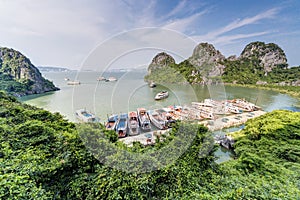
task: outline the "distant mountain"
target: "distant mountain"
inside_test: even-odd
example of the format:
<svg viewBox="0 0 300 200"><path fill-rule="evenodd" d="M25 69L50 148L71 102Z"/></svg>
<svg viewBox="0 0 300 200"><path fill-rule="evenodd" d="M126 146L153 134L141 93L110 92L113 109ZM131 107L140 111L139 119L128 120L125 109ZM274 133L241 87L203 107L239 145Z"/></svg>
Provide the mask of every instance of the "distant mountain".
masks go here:
<svg viewBox="0 0 300 200"><path fill-rule="evenodd" d="M0 50L0 90L4 90L9 93L16 96L22 96L32 94L38 94L47 92L52 91L59 90L59 88L55 87L53 83L48 80L43 78L39 70L31 63L29 59L19 52L13 49L2 47Z"/></svg>
<svg viewBox="0 0 300 200"><path fill-rule="evenodd" d="M287 59L283 50L277 45L273 43L266 44L263 42L252 42L246 46L239 57L234 55L227 58L219 51L211 44L205 43L201 43L196 46L191 57L180 63L176 64L173 57L163 52L156 55L153 59L148 68L148 73L145 77L145 81L164 82L169 82L203 84L216 84L220 82L247 84L262 84L275 83L283 85L299 85L300 67L288 68ZM178 73L181 77L177 77Z"/></svg>
<svg viewBox="0 0 300 200"><path fill-rule="evenodd" d="M44 66L37 66L37 68L38 68L40 72L65 72L74 71L67 68L60 67Z"/></svg>

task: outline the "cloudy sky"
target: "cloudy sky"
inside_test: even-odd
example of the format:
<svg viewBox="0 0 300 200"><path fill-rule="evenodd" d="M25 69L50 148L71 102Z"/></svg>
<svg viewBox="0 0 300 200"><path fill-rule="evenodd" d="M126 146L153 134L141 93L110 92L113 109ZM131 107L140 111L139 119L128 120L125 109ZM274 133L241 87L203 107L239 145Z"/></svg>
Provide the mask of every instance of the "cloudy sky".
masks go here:
<svg viewBox="0 0 300 200"><path fill-rule="evenodd" d="M150 0L43 0L0 0L0 46L10 47L20 51L30 58L33 63L38 66L59 66L71 68L78 68L95 48L118 35L133 30L148 27L154 27L169 31L173 30L178 33L189 37L197 43L204 42L211 43L226 56L234 54L239 55L247 43L254 41L274 42L284 49L288 58L288 62L291 66L300 65L300 1L296 0L279 1L275 0L254 0L250 1L228 0L221 1L217 0L162 0L158 1ZM187 53L191 54L192 49ZM144 58L150 60L152 58Z"/></svg>

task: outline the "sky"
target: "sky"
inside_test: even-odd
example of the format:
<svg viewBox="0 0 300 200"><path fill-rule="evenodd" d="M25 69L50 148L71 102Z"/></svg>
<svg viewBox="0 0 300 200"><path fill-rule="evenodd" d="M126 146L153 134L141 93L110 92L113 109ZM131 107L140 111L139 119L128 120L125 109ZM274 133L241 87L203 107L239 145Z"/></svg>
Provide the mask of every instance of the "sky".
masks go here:
<svg viewBox="0 0 300 200"><path fill-rule="evenodd" d="M103 55L110 54L109 48L115 54L106 63L116 63L120 66L125 65L126 58L122 64L122 59L126 53L143 49L149 53L128 57L131 62L138 57L136 64L150 63L153 56L160 51L165 50L179 55L177 61L189 56L196 44L203 42L211 43L226 56L239 55L247 44L254 41L272 42L277 44L285 51L290 66L300 66L300 1L296 0L279 1L275 0L254 0L250 1L232 0L155 0L41 0L0 0L0 46L14 48L30 58L33 64L37 66L51 66L66 67L72 69L78 69L89 59L95 50L99 49ZM186 40L194 41L187 45ZM120 48L124 51L114 51Z"/></svg>

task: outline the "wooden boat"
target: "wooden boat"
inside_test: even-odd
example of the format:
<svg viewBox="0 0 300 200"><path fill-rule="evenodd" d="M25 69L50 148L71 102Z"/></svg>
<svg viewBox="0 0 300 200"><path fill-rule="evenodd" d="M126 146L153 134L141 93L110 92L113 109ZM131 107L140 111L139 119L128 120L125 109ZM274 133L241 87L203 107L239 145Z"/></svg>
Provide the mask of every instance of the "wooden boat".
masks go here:
<svg viewBox="0 0 300 200"><path fill-rule="evenodd" d="M105 126L106 128L106 130L115 130L116 124L118 120L118 115L116 114L114 115L112 115L108 117L108 120Z"/></svg>
<svg viewBox="0 0 300 200"><path fill-rule="evenodd" d="M169 96L168 91L162 91L158 93L157 93L155 97L155 100L161 100L167 98Z"/></svg>
<svg viewBox="0 0 300 200"><path fill-rule="evenodd" d="M171 113L167 112L164 108L160 109L157 109L154 111L158 112L164 121L164 123L167 128L171 128L174 124L176 121L173 117Z"/></svg>
<svg viewBox="0 0 300 200"><path fill-rule="evenodd" d="M78 119L83 122L95 123L100 121L100 119L90 112L84 109L78 109L80 110L76 110L75 114L77 118Z"/></svg>
<svg viewBox="0 0 300 200"><path fill-rule="evenodd" d="M241 112L241 110L237 107L232 105L232 103L225 103L225 110L226 112L230 112L236 114L240 114Z"/></svg>
<svg viewBox="0 0 300 200"><path fill-rule="evenodd" d="M128 123L129 131L129 135L138 135L139 133L139 125L137 116L137 112L133 111L132 111L128 113L129 118Z"/></svg>
<svg viewBox="0 0 300 200"><path fill-rule="evenodd" d="M213 113L205 110L200 110L200 117L201 117L205 119L214 119L214 117Z"/></svg>
<svg viewBox="0 0 300 200"><path fill-rule="evenodd" d="M147 112L145 108L138 108L137 111L138 116L139 124L142 130L146 131L150 131L151 130L151 126L149 117Z"/></svg>
<svg viewBox="0 0 300 200"><path fill-rule="evenodd" d="M159 129L163 130L168 128L168 126L167 126L165 118L157 111L156 110L153 110L148 112L149 114L149 116L151 123Z"/></svg>
<svg viewBox="0 0 300 200"><path fill-rule="evenodd" d="M120 114L119 119L117 122L116 127L117 128L115 128L119 138L125 137L127 136L128 120L128 114L126 113L122 113L124 114Z"/></svg>

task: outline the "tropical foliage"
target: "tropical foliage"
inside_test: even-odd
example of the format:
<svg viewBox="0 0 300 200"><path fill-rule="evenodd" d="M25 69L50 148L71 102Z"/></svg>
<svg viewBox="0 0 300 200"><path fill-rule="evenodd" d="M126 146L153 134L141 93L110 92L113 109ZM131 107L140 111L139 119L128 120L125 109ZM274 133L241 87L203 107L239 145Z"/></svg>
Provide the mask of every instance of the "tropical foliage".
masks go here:
<svg viewBox="0 0 300 200"><path fill-rule="evenodd" d="M145 147L138 143L134 143L132 147L128 147L122 143L116 140L116 134L111 131L104 131L101 124L91 124L77 125L67 121L57 113L52 114L47 111L24 104L0 91L0 199L300 199L300 154L299 150L300 140L300 114L286 111L276 111L249 121L237 140L235 147L237 159L221 164L216 164L214 153L215 149L210 134L205 127L187 123L178 123L168 136L156 141L156 145ZM112 154L106 155L96 147L104 144ZM122 166L126 169L136 168L136 171L119 170L113 166ZM140 157L125 157L136 154L145 155ZM156 170L151 171L153 163L158 166ZM174 161L169 159L177 154L178 158ZM142 173L140 169L147 169L151 169ZM131 165L130 159L138 165ZM104 166L100 161L106 162ZM119 152L128 152L124 154Z"/></svg>
<svg viewBox="0 0 300 200"><path fill-rule="evenodd" d="M146 80L144 81L153 81L157 83L191 83L189 84L197 83L201 82L202 79L196 67L191 64L188 60L186 60L178 64L174 63L164 66L165 67L155 69L151 74L146 75L144 79Z"/></svg>

